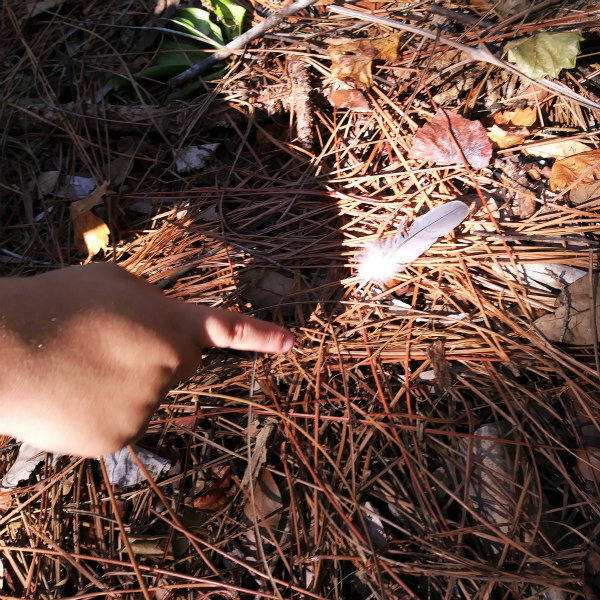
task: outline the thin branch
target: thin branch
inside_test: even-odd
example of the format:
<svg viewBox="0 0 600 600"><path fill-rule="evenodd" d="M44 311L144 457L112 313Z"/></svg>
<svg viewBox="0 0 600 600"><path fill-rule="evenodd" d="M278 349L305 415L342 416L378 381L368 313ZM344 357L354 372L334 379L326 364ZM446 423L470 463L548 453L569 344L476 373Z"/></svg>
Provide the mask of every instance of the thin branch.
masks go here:
<svg viewBox="0 0 600 600"><path fill-rule="evenodd" d="M262 36L268 31L279 25L285 18L294 15L301 10L315 4L318 0L298 0L289 6L279 11L274 13L258 24L236 38L224 46L222 50L215 52L205 59L191 67L182 73L176 76L169 81L170 85L174 87L180 86L190 81L215 64L229 57L234 51L242 48L252 41Z"/></svg>

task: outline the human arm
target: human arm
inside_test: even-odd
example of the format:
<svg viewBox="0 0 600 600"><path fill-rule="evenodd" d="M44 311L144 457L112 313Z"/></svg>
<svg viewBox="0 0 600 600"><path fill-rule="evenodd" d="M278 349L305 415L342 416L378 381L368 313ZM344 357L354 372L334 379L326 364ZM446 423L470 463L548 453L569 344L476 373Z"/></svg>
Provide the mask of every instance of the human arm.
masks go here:
<svg viewBox="0 0 600 600"><path fill-rule="evenodd" d="M237 313L168 299L155 287L117 266L104 263L61 269L32 277L0 279L0 432L28 441L46 450L89 456L96 456L115 451L140 436L160 402L175 383L189 377L196 371L203 347L212 346L266 352L286 352L294 344L291 334L281 327Z"/></svg>

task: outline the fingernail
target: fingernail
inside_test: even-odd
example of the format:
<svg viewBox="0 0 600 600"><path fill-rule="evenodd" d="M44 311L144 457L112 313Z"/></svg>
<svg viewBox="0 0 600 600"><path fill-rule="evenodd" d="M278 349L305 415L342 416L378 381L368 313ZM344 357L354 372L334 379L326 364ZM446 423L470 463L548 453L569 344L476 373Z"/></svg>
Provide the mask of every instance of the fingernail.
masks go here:
<svg viewBox="0 0 600 600"><path fill-rule="evenodd" d="M283 342L282 347L282 351L283 353L287 353L292 348L294 344L294 340L293 336L289 335Z"/></svg>

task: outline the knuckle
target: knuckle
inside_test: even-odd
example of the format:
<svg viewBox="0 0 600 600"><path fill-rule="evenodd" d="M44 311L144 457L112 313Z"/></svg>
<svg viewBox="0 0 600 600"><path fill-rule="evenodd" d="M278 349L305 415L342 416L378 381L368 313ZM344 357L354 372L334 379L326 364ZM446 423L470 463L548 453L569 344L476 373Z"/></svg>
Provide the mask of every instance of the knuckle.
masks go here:
<svg viewBox="0 0 600 600"><path fill-rule="evenodd" d="M230 325L229 332L229 336L231 344L236 344L244 341L247 337L248 329L248 324L244 321L240 320L234 322Z"/></svg>

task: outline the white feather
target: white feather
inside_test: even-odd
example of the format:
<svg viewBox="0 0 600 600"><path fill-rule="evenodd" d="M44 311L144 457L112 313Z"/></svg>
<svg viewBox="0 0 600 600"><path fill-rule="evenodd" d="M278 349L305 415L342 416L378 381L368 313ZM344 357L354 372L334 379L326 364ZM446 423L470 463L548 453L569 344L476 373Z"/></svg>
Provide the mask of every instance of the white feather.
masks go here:
<svg viewBox="0 0 600 600"><path fill-rule="evenodd" d="M379 240L367 246L361 256L358 271L359 279L364 282L384 283L392 279L429 249L439 238L448 234L466 218L469 212L467 205L460 201L452 201L435 208L414 220L408 234L403 234L400 228L393 238L384 241Z"/></svg>

